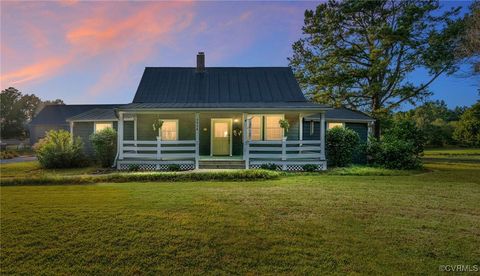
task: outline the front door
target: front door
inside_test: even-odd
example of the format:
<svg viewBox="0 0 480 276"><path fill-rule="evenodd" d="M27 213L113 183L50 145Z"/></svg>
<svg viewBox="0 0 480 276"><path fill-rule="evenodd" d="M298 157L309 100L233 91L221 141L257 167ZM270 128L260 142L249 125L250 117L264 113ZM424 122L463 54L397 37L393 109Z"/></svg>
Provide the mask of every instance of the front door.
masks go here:
<svg viewBox="0 0 480 276"><path fill-rule="evenodd" d="M232 124L231 119L212 119L212 147L211 154L215 156L222 156L231 155L231 128Z"/></svg>

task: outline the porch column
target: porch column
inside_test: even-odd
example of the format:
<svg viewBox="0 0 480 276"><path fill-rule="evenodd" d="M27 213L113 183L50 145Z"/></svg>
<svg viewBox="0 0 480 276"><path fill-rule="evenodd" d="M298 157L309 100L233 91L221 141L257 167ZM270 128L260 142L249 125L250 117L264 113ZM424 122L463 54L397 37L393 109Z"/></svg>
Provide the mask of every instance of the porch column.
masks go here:
<svg viewBox="0 0 480 276"><path fill-rule="evenodd" d="M299 113L299 140L303 140L303 114L301 113Z"/></svg>
<svg viewBox="0 0 480 276"><path fill-rule="evenodd" d="M72 121L71 120L69 124L70 126L70 134L72 141L74 137L73 130L74 126L74 122Z"/></svg>
<svg viewBox="0 0 480 276"><path fill-rule="evenodd" d="M325 160L325 137L326 139L325 130L325 112L322 112L321 114L320 127L320 132L321 150L321 160Z"/></svg>
<svg viewBox="0 0 480 276"><path fill-rule="evenodd" d="M242 114L243 126L243 132L242 130L243 138L243 159L245 162L245 168L248 169L249 167L249 159L248 155L249 151L248 138L248 118L246 113L244 113Z"/></svg>
<svg viewBox="0 0 480 276"><path fill-rule="evenodd" d="M119 154L118 155L120 160L124 159L123 158L123 143L124 137L123 139L124 133L124 116L123 112L119 112L118 127L118 150Z"/></svg>
<svg viewBox="0 0 480 276"><path fill-rule="evenodd" d="M195 113L195 169L199 169L199 113Z"/></svg>
<svg viewBox="0 0 480 276"><path fill-rule="evenodd" d="M137 146L137 116L135 113L134 118L134 145L136 149ZM135 153L138 153L137 149L136 151L135 149Z"/></svg>

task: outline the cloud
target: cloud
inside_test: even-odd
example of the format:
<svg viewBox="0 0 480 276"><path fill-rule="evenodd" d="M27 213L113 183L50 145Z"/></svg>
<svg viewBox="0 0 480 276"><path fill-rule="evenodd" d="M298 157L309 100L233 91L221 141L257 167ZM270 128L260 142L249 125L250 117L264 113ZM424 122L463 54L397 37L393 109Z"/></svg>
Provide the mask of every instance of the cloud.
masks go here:
<svg viewBox="0 0 480 276"><path fill-rule="evenodd" d="M95 64L105 71L92 86L88 93L92 95L99 95L113 86L119 85L119 81L125 78L131 66L144 60L153 53L157 45L168 43L174 38L174 33L189 27L194 17L190 2L175 3L171 2L115 3L105 2L101 4L87 3L72 3L68 1L69 9L60 13L55 12L58 8L42 5L35 6L38 9L20 10L24 17L32 18L32 21L18 21L16 25L11 23L5 27L10 33L2 33L2 85L12 85L45 80L60 72L71 70L77 71L82 64L89 64L85 61L100 59L104 62ZM6 44L9 40L3 39L10 35L15 38L13 47ZM24 32L17 33L14 29L23 29ZM55 32L46 32L51 29ZM33 22L38 18L38 22ZM27 45L22 47L17 45Z"/></svg>

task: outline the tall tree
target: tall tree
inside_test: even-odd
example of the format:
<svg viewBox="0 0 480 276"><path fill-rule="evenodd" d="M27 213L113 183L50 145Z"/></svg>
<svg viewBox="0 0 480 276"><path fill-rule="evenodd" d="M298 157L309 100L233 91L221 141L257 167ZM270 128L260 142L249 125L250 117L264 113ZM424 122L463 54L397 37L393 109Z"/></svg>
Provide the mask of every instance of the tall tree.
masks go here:
<svg viewBox="0 0 480 276"><path fill-rule="evenodd" d="M363 1L352 0L338 1L331 0L318 6L315 11L306 10L303 31L304 37L293 44L293 55L289 60L302 87L314 101L336 105L345 105L351 108L367 111L375 118L381 119L382 115L406 102L414 104L416 100L423 99L430 95L428 86L443 73L451 74L457 69L455 65L456 59L454 51L458 46L464 27L463 20L457 18L459 8L453 9L438 15L440 7L438 1L397 1L393 0ZM428 69L429 79L420 84L415 84L407 80L408 74L421 67ZM380 120L376 121L374 134L379 138L380 132Z"/></svg>
<svg viewBox="0 0 480 276"><path fill-rule="evenodd" d="M34 94L23 94L15 88L10 87L0 92L0 120L1 128L0 130L1 138L19 138L24 137L28 134L26 125L46 104L64 104L62 100L58 99L51 101L43 101Z"/></svg>
<svg viewBox="0 0 480 276"><path fill-rule="evenodd" d="M471 4L470 8L471 12L465 15L465 31L460 45L458 49L457 54L459 58L465 58L469 60L473 66L473 74L480 74L480 1L476 0Z"/></svg>
<svg viewBox="0 0 480 276"><path fill-rule="evenodd" d="M470 146L474 146L479 147L480 145L480 102L478 102L463 113L455 129L454 133L454 137L459 143Z"/></svg>

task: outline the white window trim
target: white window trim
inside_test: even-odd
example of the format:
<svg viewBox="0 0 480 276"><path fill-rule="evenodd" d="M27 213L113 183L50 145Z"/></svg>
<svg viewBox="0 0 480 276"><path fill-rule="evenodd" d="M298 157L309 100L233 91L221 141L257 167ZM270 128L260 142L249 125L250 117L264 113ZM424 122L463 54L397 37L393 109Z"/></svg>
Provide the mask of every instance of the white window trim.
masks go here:
<svg viewBox="0 0 480 276"><path fill-rule="evenodd" d="M113 129L113 122L111 121L95 121L94 124L94 133L98 132L97 131L97 124L108 124L111 126L109 127Z"/></svg>
<svg viewBox="0 0 480 276"><path fill-rule="evenodd" d="M263 136L262 139L263 137L265 141L281 141L285 135L285 130L279 126L282 130L282 138L280 139L267 139L267 134L266 136L267 130L266 125L267 127L266 120L267 122L266 117L273 116L279 116L283 119L280 120L284 120L285 118L285 114L267 114L263 115L265 119L265 123L263 127L263 132L265 132L264 138Z"/></svg>
<svg viewBox="0 0 480 276"><path fill-rule="evenodd" d="M260 120L260 139L258 140L254 140L252 139L251 130L251 121L250 123L250 136L249 138L253 141L263 141L264 137L264 128L263 115L253 115L252 117L251 115L251 120L255 117L258 117Z"/></svg>
<svg viewBox="0 0 480 276"><path fill-rule="evenodd" d="M176 139L174 140L164 140L167 141L178 141L179 139L179 120L177 119L160 119L161 121L166 122L175 122L176 124ZM162 129L161 127L158 131L159 137L162 137ZM163 139L162 140L163 142Z"/></svg>

